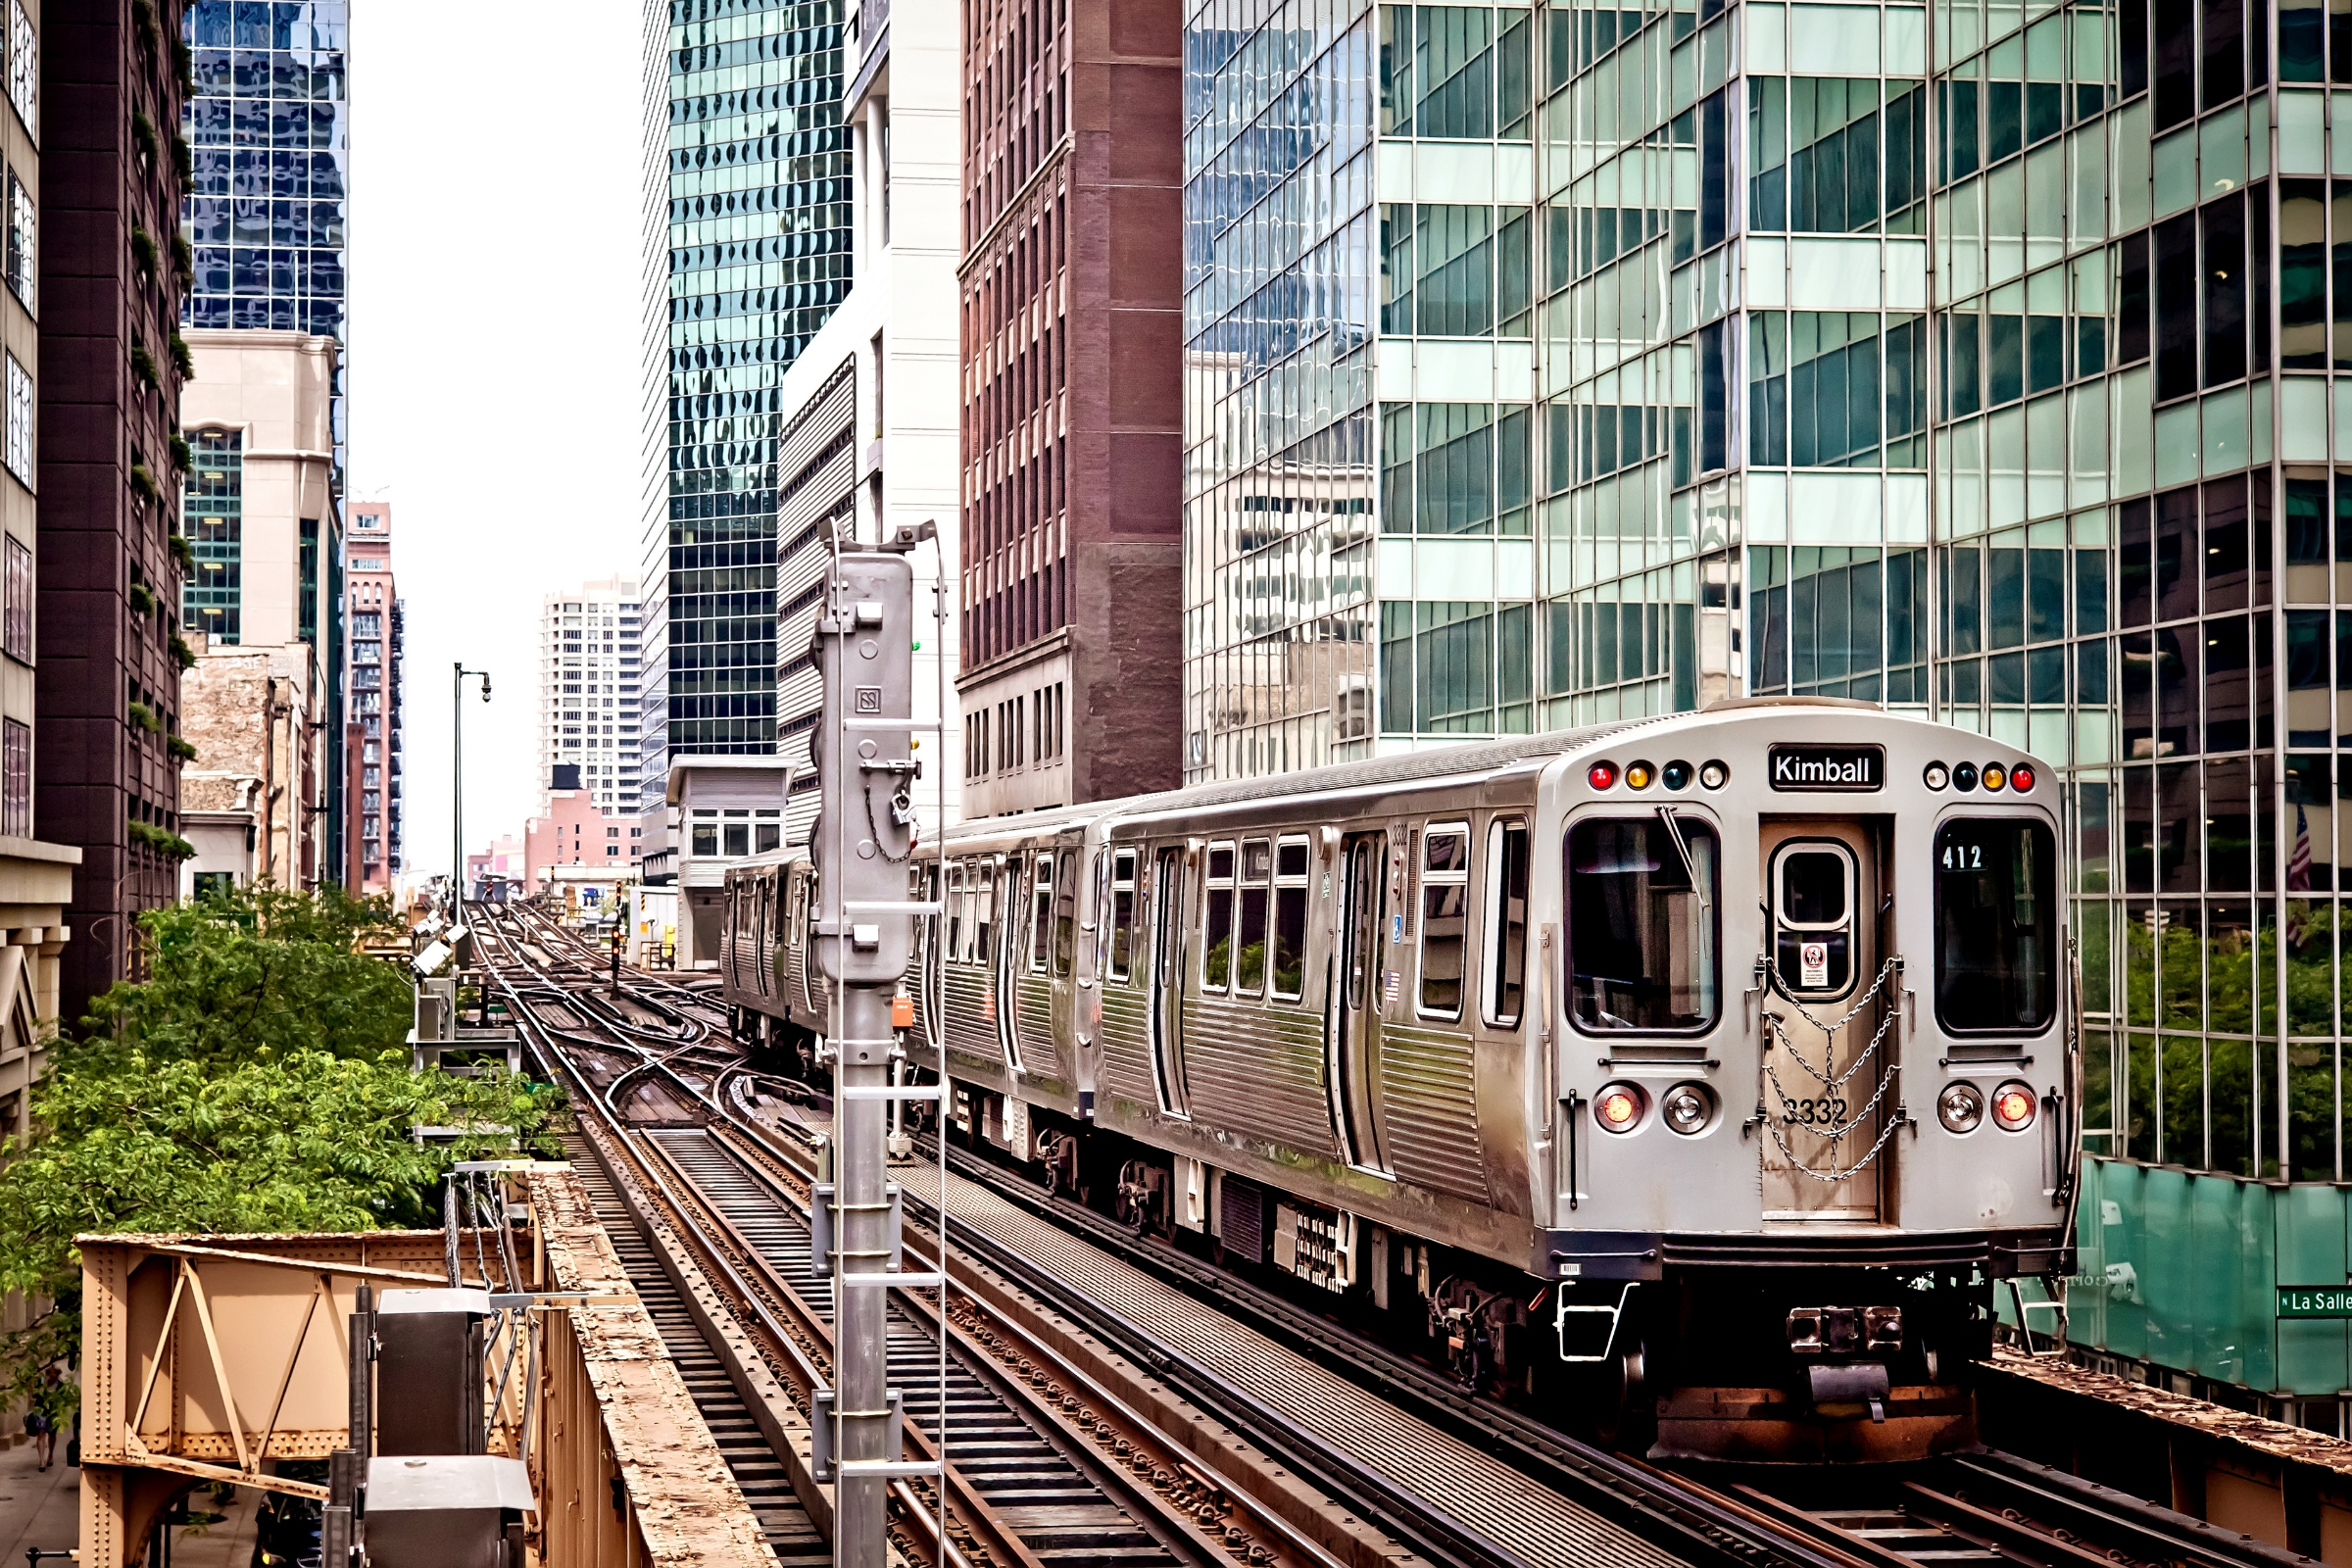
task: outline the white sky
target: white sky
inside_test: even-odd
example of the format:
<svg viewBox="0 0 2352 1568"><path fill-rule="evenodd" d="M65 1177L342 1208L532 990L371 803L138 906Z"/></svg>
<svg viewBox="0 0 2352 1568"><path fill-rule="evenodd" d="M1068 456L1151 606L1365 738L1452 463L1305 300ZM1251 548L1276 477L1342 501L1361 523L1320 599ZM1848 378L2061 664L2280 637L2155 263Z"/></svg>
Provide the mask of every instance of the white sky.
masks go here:
<svg viewBox="0 0 2352 1568"><path fill-rule="evenodd" d="M352 24L353 149L349 434L350 497L393 503L393 565L407 612L404 873L420 876L450 867L452 662L492 672L493 701L466 700L466 843L474 852L536 810L537 617L542 594L589 579L636 572L639 547L639 0L506 0L490 10L453 0L362 0Z"/></svg>

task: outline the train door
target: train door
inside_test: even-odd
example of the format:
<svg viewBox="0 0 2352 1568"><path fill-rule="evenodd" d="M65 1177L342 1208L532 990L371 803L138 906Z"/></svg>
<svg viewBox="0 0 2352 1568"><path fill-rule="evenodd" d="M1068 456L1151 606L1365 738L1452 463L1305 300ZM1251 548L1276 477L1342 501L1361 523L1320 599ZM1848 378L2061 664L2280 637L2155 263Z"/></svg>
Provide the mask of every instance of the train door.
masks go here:
<svg viewBox="0 0 2352 1568"><path fill-rule="evenodd" d="M1901 1044L1887 1016L1897 1000L1880 981L1882 882L1875 836L1861 823L1809 819L1762 824L1763 878L1770 913L1769 954L1779 987L1762 1003L1772 1021L1765 1057L1770 1075L1760 1089L1769 1126L1761 1144L1763 1217L1769 1221L1874 1223L1891 1195L1879 1139L1893 1108L1874 1095Z"/></svg>
<svg viewBox="0 0 2352 1568"><path fill-rule="evenodd" d="M1183 1003L1187 983L1185 958L1189 946L1185 880L1186 849L1172 845L1156 851L1151 890L1152 925L1152 1008L1150 1025L1155 1083L1162 1112L1189 1117L1189 1094L1184 1067L1183 1041Z"/></svg>
<svg viewBox="0 0 2352 1568"><path fill-rule="evenodd" d="M1348 834L1342 847L1343 881L1340 928L1336 945L1331 1073L1334 1123L1350 1165L1385 1173L1389 1169L1381 1148L1380 1066L1381 1006L1386 929L1389 923L1387 833Z"/></svg>
<svg viewBox="0 0 2352 1568"><path fill-rule="evenodd" d="M996 905L1002 915L992 971L995 1000L995 1020L1002 1055L1009 1072L1023 1072L1018 1015L1018 978L1023 958L1022 922L1023 906L1021 857L1008 855L998 861Z"/></svg>

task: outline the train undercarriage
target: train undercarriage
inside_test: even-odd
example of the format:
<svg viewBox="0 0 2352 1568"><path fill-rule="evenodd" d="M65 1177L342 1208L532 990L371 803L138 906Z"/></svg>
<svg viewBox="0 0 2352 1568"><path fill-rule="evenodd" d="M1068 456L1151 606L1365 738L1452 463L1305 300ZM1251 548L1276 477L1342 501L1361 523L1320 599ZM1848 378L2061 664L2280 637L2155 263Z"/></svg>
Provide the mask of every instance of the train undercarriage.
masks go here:
<svg viewBox="0 0 2352 1568"><path fill-rule="evenodd" d="M1316 1205L1268 1187L972 1085L953 1085L944 1112L952 1141L1146 1237L1200 1258L1407 1355L1446 1369L1464 1390L1510 1403L1583 1438L1650 1457L1769 1463L1905 1461L1955 1450L1975 1443L1971 1367L1991 1355L1995 1281L1973 1262L1901 1267L1665 1265L1652 1280L1545 1281L1497 1261ZM743 1014L761 1066L824 1087L812 1043L783 1021Z"/></svg>

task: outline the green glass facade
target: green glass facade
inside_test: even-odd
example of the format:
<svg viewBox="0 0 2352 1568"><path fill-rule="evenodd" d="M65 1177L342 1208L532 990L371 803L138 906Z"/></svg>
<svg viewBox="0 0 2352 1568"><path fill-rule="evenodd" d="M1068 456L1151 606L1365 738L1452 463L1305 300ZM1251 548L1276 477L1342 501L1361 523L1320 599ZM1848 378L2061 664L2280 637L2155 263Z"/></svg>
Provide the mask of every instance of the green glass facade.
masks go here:
<svg viewBox="0 0 2352 1568"><path fill-rule="evenodd" d="M2292 1348L2328 1330L2273 1325L2275 1287L2344 1283L2346 1042L2352 1023L2338 948L2351 835L2352 749L2352 24L2314 3L1732 3L1347 7L1212 0L1188 35L1187 776L1234 776L1476 736L1685 710L1721 697L1803 692L1873 700L2028 747L2063 772L2081 851L2074 906L2087 1013L2087 1182L2075 1344L2334 1413L2346 1355ZM1372 88L1355 89L1348 41L1373 38ZM2150 1307L2114 1295L2122 1264Z"/></svg>
<svg viewBox="0 0 2352 1568"><path fill-rule="evenodd" d="M664 476L650 499L641 574L646 610L640 776L644 806L660 806L671 755L772 752L776 746L774 592L779 382L850 288L850 139L840 114L843 37L840 0L666 0L664 171L666 256Z"/></svg>

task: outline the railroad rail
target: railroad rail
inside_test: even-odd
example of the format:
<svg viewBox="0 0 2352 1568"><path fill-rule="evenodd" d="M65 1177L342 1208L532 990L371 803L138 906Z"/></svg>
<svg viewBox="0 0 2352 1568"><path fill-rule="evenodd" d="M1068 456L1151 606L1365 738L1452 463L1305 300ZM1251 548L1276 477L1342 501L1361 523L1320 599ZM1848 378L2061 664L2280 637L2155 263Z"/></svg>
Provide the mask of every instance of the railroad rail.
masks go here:
<svg viewBox="0 0 2352 1568"><path fill-rule="evenodd" d="M811 1263L806 1205L792 1206L727 1151L708 1094L733 1055L679 988L625 979L616 999L590 990L604 980L544 922L486 910L475 920L494 980L535 1054L574 1092L581 1152L602 1172L612 1218L631 1220L657 1255L644 1261L664 1272L687 1272L660 1255L663 1240L689 1254L695 1283L719 1298L771 1378L762 1385L739 1361L727 1370L768 1450L764 1465L738 1427L729 1463L785 1475L821 1531L830 1514L809 1464L808 1412L829 1361L829 1278ZM960 1328L947 1391L947 1532L936 1530L937 1497L926 1481L894 1482L893 1533L905 1556L931 1564L1040 1567L1058 1560L1131 1564L1291 1563L1326 1568L1334 1561L1278 1524L1244 1513L1206 1478L1139 1462L1149 1452L1121 1421L1063 1379L1032 1379ZM933 1349L937 1308L908 1292L896 1292L890 1348L895 1382L919 1388L915 1358ZM710 1355L713 1328L707 1311L693 1324L658 1314L677 1355ZM925 1458L942 1412L919 1400L906 1410L906 1444Z"/></svg>
<svg viewBox="0 0 2352 1568"><path fill-rule="evenodd" d="M924 1486L901 1484L895 1523L910 1555L932 1563L1085 1561L1365 1564L1409 1552L1432 1562L1516 1566L1552 1560L1741 1568L1876 1568L1979 1562L2282 1568L2310 1560L2000 1452L1976 1452L1898 1474L1692 1476L1600 1449L1463 1389L1451 1376L1203 1260L1152 1242L986 1159L952 1150L949 1338L949 1539L923 1535L936 1500ZM822 1381L830 1277L811 1263L808 1208L831 1103L808 1086L756 1071L726 1037L722 1010L689 988L625 971L616 997L595 951L524 906L477 920L498 985L541 1063L575 1090L585 1150L611 1175L614 1209L693 1253L779 1381L805 1439L808 1391ZM922 1294L898 1292L890 1333L894 1382L913 1386L913 1355L935 1352L939 1306ZM935 1269L940 1195L920 1168L899 1172L909 1212L908 1268ZM1476 1507L1445 1465L1394 1463L1383 1443L1480 1454L1503 1480ZM1314 1377L1317 1397L1375 1413L1346 1441L1264 1386ZM908 1410L909 1442L920 1453L940 1412L924 1404ZM1152 1312L1135 1312L1132 1275L1162 1292ZM1223 1336L1249 1348L1214 1354L1200 1336Z"/></svg>

